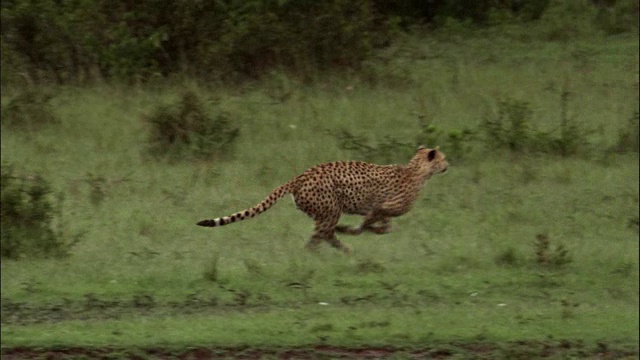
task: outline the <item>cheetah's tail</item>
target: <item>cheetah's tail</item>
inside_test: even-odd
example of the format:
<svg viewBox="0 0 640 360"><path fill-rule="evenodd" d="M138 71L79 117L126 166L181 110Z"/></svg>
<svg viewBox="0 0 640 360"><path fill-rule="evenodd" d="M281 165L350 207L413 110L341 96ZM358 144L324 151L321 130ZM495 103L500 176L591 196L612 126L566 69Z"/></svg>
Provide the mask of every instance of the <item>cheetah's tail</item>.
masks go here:
<svg viewBox="0 0 640 360"><path fill-rule="evenodd" d="M287 183L278 187L271 192L271 194L260 203L253 207L230 215L213 219L203 220L198 222L197 225L207 227L214 227L221 226L251 218L262 213L274 205L276 201L292 191L291 187L291 183Z"/></svg>

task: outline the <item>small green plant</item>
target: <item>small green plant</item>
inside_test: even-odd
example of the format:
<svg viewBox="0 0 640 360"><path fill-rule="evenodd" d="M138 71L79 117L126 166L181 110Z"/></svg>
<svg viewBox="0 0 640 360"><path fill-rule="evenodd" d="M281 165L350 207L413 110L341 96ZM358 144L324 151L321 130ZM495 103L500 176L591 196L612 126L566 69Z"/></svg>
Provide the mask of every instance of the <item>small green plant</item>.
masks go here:
<svg viewBox="0 0 640 360"><path fill-rule="evenodd" d="M442 138L442 130L437 127L430 122L425 115L421 114L417 114L417 118L419 129L418 135L416 138L416 143L419 144L429 146L435 146L439 144Z"/></svg>
<svg viewBox="0 0 640 360"><path fill-rule="evenodd" d="M619 130L617 142L615 146L615 151L618 153L639 152L640 148L639 130L640 124L640 113L636 110L631 118L630 117L626 124Z"/></svg>
<svg viewBox="0 0 640 360"><path fill-rule="evenodd" d="M39 175L27 176L18 175L12 165L2 164L1 175L1 254L2 258L18 259L29 257L63 257L69 255L71 247L80 240L80 235L73 236L68 240L61 217L62 194L56 198L52 197L53 190L48 182Z"/></svg>
<svg viewBox="0 0 640 360"><path fill-rule="evenodd" d="M576 155L587 143L587 131L580 128L574 118L568 115L569 100L571 95L568 89L568 83L565 84L560 96L560 126L554 131L544 131L536 129L533 125L533 111L530 104L526 101L511 99L500 100L498 104L498 113L494 116L488 115L484 117L481 128L484 133L484 139L488 147L493 148L497 146L518 154L528 153L550 153L565 156ZM559 131L558 135L554 134Z"/></svg>
<svg viewBox="0 0 640 360"><path fill-rule="evenodd" d="M149 115L144 116L144 120L151 125L151 131L149 141L151 153L157 155L170 155L182 157L192 157L204 159L214 156L226 156L232 152L232 147L240 133L240 129L232 125L231 115L225 111L220 111L213 115L209 114L201 98L193 91L186 91L178 104L158 107Z"/></svg>
<svg viewBox="0 0 640 360"><path fill-rule="evenodd" d="M356 272L360 274L382 273L386 270L384 265L374 260L370 259L365 259L358 262L356 266Z"/></svg>
<svg viewBox="0 0 640 360"><path fill-rule="evenodd" d="M266 277L264 269L264 267L259 261L252 259L244 259L244 261L243 261L249 275L256 278L264 278Z"/></svg>
<svg viewBox="0 0 640 360"><path fill-rule="evenodd" d="M105 178L101 176L88 173L85 182L89 185L90 189L89 197L90 201L94 206L98 206L106 199L107 195L107 182Z"/></svg>
<svg viewBox="0 0 640 360"><path fill-rule="evenodd" d="M560 300L561 310L561 318L567 320L565 319L570 319L575 317L576 316L575 312L575 308L579 307L579 303L564 298Z"/></svg>
<svg viewBox="0 0 640 360"><path fill-rule="evenodd" d="M445 147L446 145L447 151L447 158L454 160L463 160L472 150L472 146L470 145L474 138L475 132L470 129L464 129L462 130L453 130L448 132Z"/></svg>
<svg viewBox="0 0 640 360"><path fill-rule="evenodd" d="M219 261L219 255L216 254L211 260L204 273L204 278L209 281L213 282L217 282L219 279L219 269L218 265Z"/></svg>
<svg viewBox="0 0 640 360"><path fill-rule="evenodd" d="M249 291L245 290L241 290L237 291L233 291L233 305L238 306L246 306L248 302L252 295Z"/></svg>
<svg viewBox="0 0 640 360"><path fill-rule="evenodd" d="M521 262L521 257L513 247L508 247L496 255L495 260L495 264L502 266L518 266Z"/></svg>
<svg viewBox="0 0 640 360"><path fill-rule="evenodd" d="M586 143L583 132L578 127L575 121L568 116L568 111L569 101L571 94L569 90L568 80L563 87L560 96L560 136L552 141L553 146L553 150L563 156L575 155L578 151L582 143Z"/></svg>
<svg viewBox="0 0 640 360"><path fill-rule="evenodd" d="M639 6L637 0L618 0L604 3L599 3L598 12L596 19L596 23L598 27L610 35L623 33L629 31L633 31L637 32L638 28L638 12Z"/></svg>
<svg viewBox="0 0 640 360"><path fill-rule="evenodd" d="M552 249L548 235L544 233L540 233L536 235L535 250L536 257L535 258L536 263L544 267L562 267L572 262L572 260L567 249L561 244Z"/></svg>
<svg viewBox="0 0 640 360"><path fill-rule="evenodd" d="M318 324L311 327L309 331L313 333L322 332L333 332L335 329L334 325L330 323L321 323L323 324Z"/></svg>
<svg viewBox="0 0 640 360"><path fill-rule="evenodd" d="M53 96L41 90L31 89L21 93L12 99L7 101L6 105L3 104L1 114L2 125L18 128L31 129L38 128L46 125L58 123L58 118L54 115L50 102Z"/></svg>
<svg viewBox="0 0 640 360"><path fill-rule="evenodd" d="M596 35L597 31L595 24L597 10L594 2L586 0L550 0L539 21L539 26L541 34L544 39L555 41L562 41Z"/></svg>
<svg viewBox="0 0 640 360"><path fill-rule="evenodd" d="M529 148L530 134L530 124L533 113L529 102L512 99L505 99L498 102L498 111L495 116L485 115L481 128L484 132L487 145L491 147L499 147L506 148L514 152L521 152Z"/></svg>
<svg viewBox="0 0 640 360"><path fill-rule="evenodd" d="M265 90L267 96L273 100L275 104L286 103L290 99L294 92L295 86L292 79L283 71L277 71L273 70L266 76L264 80L266 89Z"/></svg>
<svg viewBox="0 0 640 360"><path fill-rule="evenodd" d="M155 297L151 294L143 293L139 293L141 294L134 294L131 303L134 308L143 309L149 309L154 307L157 305L157 301Z"/></svg>

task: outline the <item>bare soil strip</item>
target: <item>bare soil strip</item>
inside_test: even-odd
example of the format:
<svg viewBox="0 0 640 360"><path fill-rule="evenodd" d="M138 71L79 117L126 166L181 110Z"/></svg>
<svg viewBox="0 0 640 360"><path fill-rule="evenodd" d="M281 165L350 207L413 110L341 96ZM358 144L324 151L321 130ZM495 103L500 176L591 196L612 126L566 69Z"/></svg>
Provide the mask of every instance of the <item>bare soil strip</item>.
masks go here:
<svg viewBox="0 0 640 360"><path fill-rule="evenodd" d="M128 359L197 359L228 358L259 359L265 357L284 359L350 358L361 359L374 359L395 356L410 358L444 359L463 356L484 359L502 358L519 359L558 357L569 357L589 359L637 359L640 354L639 347L623 348L601 342L595 344L587 344L581 341L550 340L546 341L525 341L498 343L480 342L426 344L412 348L374 347L363 346L356 348L337 347L319 344L312 346L296 348L271 348L235 347L231 348L217 347L186 347L182 349L156 347L152 348L129 348L109 347L99 348L77 347L39 348L17 347L2 347L2 359L65 359L75 357L97 359L123 358ZM25 303L13 302L8 299L2 299L1 314L1 325L26 325L42 323L52 323L74 320L96 320L117 319L130 316L148 316L172 314L185 314L220 311L240 311L259 306L236 303L221 304L211 299L189 296L183 301L160 303L151 297L135 296L131 299L111 300L103 300L89 294L79 301L62 300L54 303L36 305Z"/></svg>
<svg viewBox="0 0 640 360"><path fill-rule="evenodd" d="M444 359L463 356L483 359L502 358L519 359L569 357L588 359L638 359L639 349L610 349L605 343L598 343L593 349L580 342L560 341L556 342L524 341L511 343L453 343L436 347L425 347L409 349L386 347L370 347L348 348L319 345L299 348L264 349L247 347L237 348L210 348L202 347L173 350L159 348L141 349L101 348L86 348L76 347L53 349L39 349L18 347L2 349L2 358L11 360L18 359L65 359L73 357L82 357L94 359L111 359L115 358L134 359L202 359L225 358L258 359L266 357L284 359L307 359L330 358L369 359L387 358L393 356L420 359Z"/></svg>

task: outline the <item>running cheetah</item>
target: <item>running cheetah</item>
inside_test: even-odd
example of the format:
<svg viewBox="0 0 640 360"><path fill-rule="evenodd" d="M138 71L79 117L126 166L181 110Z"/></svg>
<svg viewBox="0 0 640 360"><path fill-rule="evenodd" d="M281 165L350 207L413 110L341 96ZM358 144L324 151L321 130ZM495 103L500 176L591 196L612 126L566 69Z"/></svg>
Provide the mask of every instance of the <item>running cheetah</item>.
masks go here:
<svg viewBox="0 0 640 360"><path fill-rule="evenodd" d="M379 165L355 161L324 163L311 168L288 182L274 189L268 197L255 206L228 216L197 222L199 226L213 227L225 225L253 217L267 210L279 199L288 193L292 194L297 208L315 220L315 231L306 247L314 250L323 240L349 255L351 249L336 238L335 232L357 235L365 231L369 231L380 234L387 233L390 228L390 218L399 216L408 212L418 196L420 190L426 181L434 174L447 172L448 163L439 148L429 149L421 146L407 165ZM337 224L342 213L366 216L363 222L357 229Z"/></svg>

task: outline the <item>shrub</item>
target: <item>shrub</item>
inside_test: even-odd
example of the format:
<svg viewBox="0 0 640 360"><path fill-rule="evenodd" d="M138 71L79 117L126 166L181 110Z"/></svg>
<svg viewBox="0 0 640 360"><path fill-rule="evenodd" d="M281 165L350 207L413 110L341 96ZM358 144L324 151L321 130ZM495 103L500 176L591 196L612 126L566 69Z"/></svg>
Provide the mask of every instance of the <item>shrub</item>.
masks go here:
<svg viewBox="0 0 640 360"><path fill-rule="evenodd" d="M500 100L498 106L498 112L495 117L489 116L485 116L482 126L488 146L506 148L514 152L522 152L529 148L531 137L531 121L533 113L529 102L511 99Z"/></svg>
<svg viewBox="0 0 640 360"><path fill-rule="evenodd" d="M514 153L549 153L564 156L577 155L587 144L586 136L589 132L580 128L574 118L568 115L568 108L570 93L567 89L561 92L560 107L560 118L559 135L554 131L543 131L533 127L533 110L528 102L514 99L507 99L499 101L497 114L493 116L489 115L485 116L481 125L481 131L485 133L484 139L488 147L493 148L498 147L507 149Z"/></svg>
<svg viewBox="0 0 640 360"><path fill-rule="evenodd" d="M466 128L462 130L452 130L448 132L447 137L445 144L447 151L447 157L452 160L462 160L467 157L472 150L471 142L474 141L475 131Z"/></svg>
<svg viewBox="0 0 640 360"><path fill-rule="evenodd" d="M204 159L213 156L228 156L232 151L232 147L240 133L239 128L232 126L230 116L227 112L219 111L211 116L199 96L194 91L185 91L178 104L159 106L149 115L142 118L151 125L151 131L149 139L151 153L155 155L165 155L183 157L192 157Z"/></svg>
<svg viewBox="0 0 640 360"><path fill-rule="evenodd" d="M637 0L612 0L605 2L600 2L600 4L596 18L596 23L598 27L610 35L628 32L638 32L638 23L640 11L640 6Z"/></svg>
<svg viewBox="0 0 640 360"><path fill-rule="evenodd" d="M51 199L52 189L48 182L39 175L29 176L20 176L16 174L13 166L2 164L1 175L1 200L0 204L1 224L1 254L2 258L16 259L30 257L67 257L72 246L79 241L79 236L75 236L69 241L65 236L61 219L61 210L62 198Z"/></svg>
<svg viewBox="0 0 640 360"><path fill-rule="evenodd" d="M540 30L543 36L547 40L555 40L564 41L576 38L591 36L596 33L595 21L597 13L596 7L588 0L551 0L540 19Z"/></svg>
<svg viewBox="0 0 640 360"><path fill-rule="evenodd" d="M12 99L8 100L7 104L2 106L2 113L1 117L2 125L19 128L32 129L59 122L57 118L52 111L50 103L52 96L40 90L31 89L21 93Z"/></svg>
<svg viewBox="0 0 640 360"><path fill-rule="evenodd" d="M495 264L502 266L509 266L514 267L519 265L522 261L521 256L515 248L511 247L507 247L507 248L498 253L495 257Z"/></svg>

